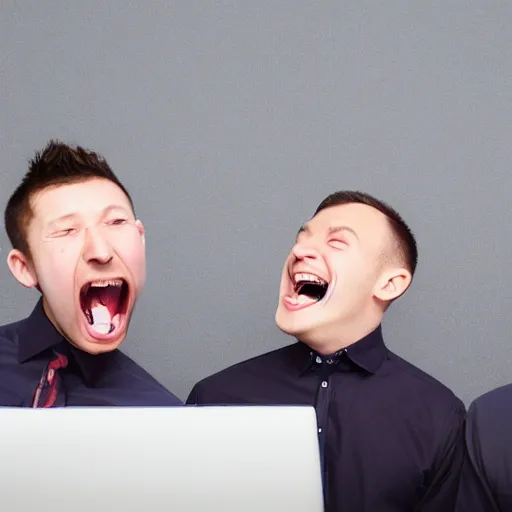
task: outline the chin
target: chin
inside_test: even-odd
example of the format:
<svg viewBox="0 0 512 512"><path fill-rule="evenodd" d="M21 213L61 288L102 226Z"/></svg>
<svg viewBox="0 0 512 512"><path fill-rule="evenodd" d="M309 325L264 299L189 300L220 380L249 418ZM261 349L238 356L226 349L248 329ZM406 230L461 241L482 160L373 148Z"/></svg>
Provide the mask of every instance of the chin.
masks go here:
<svg viewBox="0 0 512 512"><path fill-rule="evenodd" d="M292 326L289 324L293 323L289 321L292 319L287 318L286 312L283 312L280 305L277 310L275 316L275 322L278 328L286 334L288 334L292 335Z"/></svg>
<svg viewBox="0 0 512 512"><path fill-rule="evenodd" d="M306 335L314 327L303 318L299 318L297 314L292 313L280 307L277 311L275 317L275 321L278 328L284 333L294 337L301 338Z"/></svg>
<svg viewBox="0 0 512 512"><path fill-rule="evenodd" d="M120 339L112 340L105 342L98 343L96 340L80 340L79 342L75 342L71 341L73 345L83 351L92 355L97 355L114 351L121 345L125 338L123 335Z"/></svg>
<svg viewBox="0 0 512 512"><path fill-rule="evenodd" d="M83 325L78 325L73 328L66 337L73 346L84 352L94 355L98 355L104 353L111 352L119 348L126 338L127 331L125 330L113 332L108 335L99 335L95 332L91 335L90 330L86 329Z"/></svg>

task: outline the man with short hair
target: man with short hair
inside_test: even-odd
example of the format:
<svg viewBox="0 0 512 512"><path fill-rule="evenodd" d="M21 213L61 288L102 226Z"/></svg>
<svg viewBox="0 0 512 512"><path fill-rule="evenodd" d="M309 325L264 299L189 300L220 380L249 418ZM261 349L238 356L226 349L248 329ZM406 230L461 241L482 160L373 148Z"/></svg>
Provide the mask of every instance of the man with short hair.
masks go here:
<svg viewBox="0 0 512 512"><path fill-rule="evenodd" d="M235 365L203 380L195 385L186 402L191 404L312 405L316 408L325 493L326 511L370 512L453 512L460 470L463 457L462 433L465 411L464 405L450 390L430 376L391 352L384 343L381 328L382 317L388 306L408 289L416 269L417 253L415 238L401 216L389 206L366 193L343 191L328 196L319 206L311 219L301 228L283 269L275 322L281 330L297 339L296 343Z"/></svg>
<svg viewBox="0 0 512 512"><path fill-rule="evenodd" d="M22 181L10 198L5 210L5 227L13 247L6 260L13 275L24 287L36 289L42 294L31 315L26 319L0 327L0 405L23 407L168 405L179 405L180 401L131 359L118 350L126 336L135 303L145 283L146 269L144 229L141 221L136 219L131 198L104 158L81 147L72 147L58 141L50 141L43 151L36 153Z"/></svg>

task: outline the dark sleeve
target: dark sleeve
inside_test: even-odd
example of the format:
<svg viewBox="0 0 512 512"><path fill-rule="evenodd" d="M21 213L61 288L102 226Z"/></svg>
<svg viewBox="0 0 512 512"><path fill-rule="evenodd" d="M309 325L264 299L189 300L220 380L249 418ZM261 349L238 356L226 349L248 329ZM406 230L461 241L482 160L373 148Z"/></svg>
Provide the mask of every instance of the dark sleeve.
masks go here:
<svg viewBox="0 0 512 512"><path fill-rule="evenodd" d="M494 498L488 478L482 452L482 442L479 430L479 411L477 408L477 403L473 402L468 411L466 430L465 457L457 502L456 512L500 512L500 508Z"/></svg>
<svg viewBox="0 0 512 512"><path fill-rule="evenodd" d="M201 405L202 403L200 397L200 392L201 383L196 383L190 392L188 397L186 401L186 405Z"/></svg>
<svg viewBox="0 0 512 512"><path fill-rule="evenodd" d="M446 419L438 443L439 447L435 456L428 481L428 487L421 502L415 510L417 512L453 512L455 507L461 471L464 458L464 440L465 408L460 400L451 410Z"/></svg>

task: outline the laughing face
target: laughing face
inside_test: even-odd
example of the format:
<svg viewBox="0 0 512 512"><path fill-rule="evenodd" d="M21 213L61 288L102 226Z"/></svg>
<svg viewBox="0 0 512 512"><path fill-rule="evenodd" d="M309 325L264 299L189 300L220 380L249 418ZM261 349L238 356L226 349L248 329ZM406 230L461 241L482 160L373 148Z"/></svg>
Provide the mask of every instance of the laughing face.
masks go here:
<svg viewBox="0 0 512 512"><path fill-rule="evenodd" d="M136 220L129 200L117 184L105 179L95 178L84 181L47 188L30 198L33 215L28 226L27 237L30 253L30 258L16 250L11 251L8 260L11 270L17 279L26 287L38 287L42 293L45 312L59 332L78 348L93 354L110 351L118 347L125 338L136 299L145 282L145 261L144 230L140 221Z"/></svg>
<svg viewBox="0 0 512 512"><path fill-rule="evenodd" d="M322 354L329 354L360 339L378 326L387 303L402 294L410 283L411 275L397 260L393 252L396 247L388 220L385 215L373 207L357 203L349 203L323 209L300 229L295 243L285 263L282 275L278 308L276 314L276 323L281 330L299 339Z"/></svg>

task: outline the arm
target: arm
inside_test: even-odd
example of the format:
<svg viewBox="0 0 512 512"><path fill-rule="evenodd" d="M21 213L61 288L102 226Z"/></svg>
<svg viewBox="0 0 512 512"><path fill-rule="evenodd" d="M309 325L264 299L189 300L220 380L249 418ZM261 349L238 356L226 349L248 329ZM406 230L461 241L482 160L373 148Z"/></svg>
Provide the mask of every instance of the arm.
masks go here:
<svg viewBox="0 0 512 512"><path fill-rule="evenodd" d="M198 405L200 404L199 393L199 383L195 384L190 393L186 401L186 405Z"/></svg>
<svg viewBox="0 0 512 512"><path fill-rule="evenodd" d="M427 482L427 489L421 501L415 509L415 512L454 512L462 466L464 458L464 434L465 408L460 400L452 409L444 423L439 440L439 448L435 456Z"/></svg>
<svg viewBox="0 0 512 512"><path fill-rule="evenodd" d="M501 511L493 496L486 472L482 448L480 432L478 427L479 419L479 410L477 410L477 403L473 402L468 412L466 431L466 444L465 457L457 501L456 512L498 512Z"/></svg>

